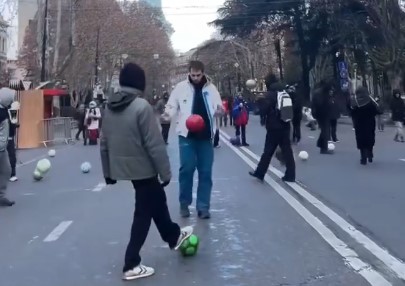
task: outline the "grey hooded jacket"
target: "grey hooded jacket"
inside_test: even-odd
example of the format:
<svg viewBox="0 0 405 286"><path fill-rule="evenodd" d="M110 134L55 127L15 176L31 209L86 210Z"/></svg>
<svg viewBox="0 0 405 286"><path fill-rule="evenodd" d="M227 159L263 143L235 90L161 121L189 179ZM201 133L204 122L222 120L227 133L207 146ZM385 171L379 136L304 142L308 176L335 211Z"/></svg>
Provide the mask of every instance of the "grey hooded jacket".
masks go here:
<svg viewBox="0 0 405 286"><path fill-rule="evenodd" d="M151 178L159 175L161 181L165 182L171 180L171 173L170 164L165 143L159 129L157 121L152 107L145 99L141 98L142 92L132 88L122 87L120 92L110 95L103 117L100 146L101 150L101 157L104 177L116 180L138 180Z"/></svg>
<svg viewBox="0 0 405 286"><path fill-rule="evenodd" d="M5 150L7 146L9 135L9 120L8 109L14 100L15 92L14 90L7 88L1 88L0 91L0 146L0 152L6 151Z"/></svg>

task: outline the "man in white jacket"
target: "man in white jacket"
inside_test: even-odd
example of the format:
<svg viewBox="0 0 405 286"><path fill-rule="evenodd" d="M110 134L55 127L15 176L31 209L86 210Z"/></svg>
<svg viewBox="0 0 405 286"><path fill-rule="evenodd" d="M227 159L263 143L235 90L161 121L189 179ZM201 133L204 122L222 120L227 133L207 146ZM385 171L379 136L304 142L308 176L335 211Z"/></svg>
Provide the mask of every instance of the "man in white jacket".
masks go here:
<svg viewBox="0 0 405 286"><path fill-rule="evenodd" d="M189 74L187 79L181 82L175 87L170 96L162 118L174 118L177 114L177 127L176 131L179 137L180 161L179 182L180 192L179 196L180 206L180 212L182 217L190 217L189 207L192 203L192 198L193 178L195 170L197 168L199 178L197 192L197 199L196 208L200 219L210 219L210 204L212 185L212 169L214 157L214 153L212 141L216 130L216 121L214 117L222 115L223 111L221 98L217 89L211 82L204 73L204 66L202 62L198 61L190 61ZM186 120L193 114L198 114L204 119L205 127L201 132L190 132L186 126Z"/></svg>

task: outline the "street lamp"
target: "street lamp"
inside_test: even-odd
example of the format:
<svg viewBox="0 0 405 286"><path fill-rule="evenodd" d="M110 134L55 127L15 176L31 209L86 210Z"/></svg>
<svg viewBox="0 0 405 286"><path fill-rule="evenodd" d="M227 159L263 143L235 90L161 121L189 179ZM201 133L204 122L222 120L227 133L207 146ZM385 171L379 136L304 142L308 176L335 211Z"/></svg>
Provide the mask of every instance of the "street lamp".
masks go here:
<svg viewBox="0 0 405 286"><path fill-rule="evenodd" d="M234 66L237 70L237 84L238 86L237 93L240 93L241 91L241 77L239 67L240 67L239 63L235 63Z"/></svg>
<svg viewBox="0 0 405 286"><path fill-rule="evenodd" d="M154 64L154 69L153 86L153 96L157 95L156 94L156 82L157 70L157 66L159 58L160 57L159 54L155 53L157 54L153 54Z"/></svg>

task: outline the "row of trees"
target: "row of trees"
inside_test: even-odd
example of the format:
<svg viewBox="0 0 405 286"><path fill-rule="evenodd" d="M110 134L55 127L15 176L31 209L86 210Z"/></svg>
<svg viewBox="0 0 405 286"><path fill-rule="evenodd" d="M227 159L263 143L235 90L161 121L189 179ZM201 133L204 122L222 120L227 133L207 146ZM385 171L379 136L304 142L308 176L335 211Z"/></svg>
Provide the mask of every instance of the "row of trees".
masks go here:
<svg viewBox="0 0 405 286"><path fill-rule="evenodd" d="M47 80L64 80L69 86L70 90L82 96L86 95L89 89L92 89L96 79L105 87L109 85L113 74L127 61L135 61L144 67L149 80L147 92L152 93L153 83L168 82L167 78L174 59L174 52L171 47L170 38L171 28L164 18L161 10L153 8L142 2L128 2L124 5L115 0L73 0L69 1L57 0L49 0L48 40L46 54ZM42 41L43 13L38 13L36 19L31 22L26 32L23 46L19 58L20 62L28 71L34 81L38 82L40 78Z"/></svg>
<svg viewBox="0 0 405 286"><path fill-rule="evenodd" d="M391 89L396 88L403 89L405 61L405 14L402 10L397 0L261 0L254 1L248 0L227 0L224 5L219 11L220 17L212 23L221 29L222 34L243 39L250 38L261 38L269 33L276 39L280 38L284 39L285 47L291 51L290 56L294 58L294 50L298 54L299 63L289 65L297 69L299 65L304 94L309 98L311 88L317 81L337 78L335 66L337 54L349 63L349 71L352 78L358 77L361 84L368 84L377 92L381 91L382 82Z"/></svg>

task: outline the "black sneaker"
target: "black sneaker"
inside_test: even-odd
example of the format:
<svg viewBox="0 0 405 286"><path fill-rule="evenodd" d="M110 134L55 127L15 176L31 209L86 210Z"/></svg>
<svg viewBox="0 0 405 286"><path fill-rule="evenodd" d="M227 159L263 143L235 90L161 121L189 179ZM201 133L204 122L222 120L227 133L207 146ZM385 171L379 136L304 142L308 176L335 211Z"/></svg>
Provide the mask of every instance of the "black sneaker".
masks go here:
<svg viewBox="0 0 405 286"><path fill-rule="evenodd" d="M210 212L208 211L198 211L198 217L201 219L210 219L211 217Z"/></svg>
<svg viewBox="0 0 405 286"><path fill-rule="evenodd" d="M250 171L249 174L250 176L254 177L262 182L264 181L264 178L259 176L260 175L257 175L254 171Z"/></svg>
<svg viewBox="0 0 405 286"><path fill-rule="evenodd" d="M6 198L0 198L0 207L10 207L14 205L15 203L15 202L10 200Z"/></svg>
<svg viewBox="0 0 405 286"><path fill-rule="evenodd" d="M284 176L283 178L282 176L282 181L287 182L291 182L291 183L295 182L295 179L293 178L289 178L291 177Z"/></svg>
<svg viewBox="0 0 405 286"><path fill-rule="evenodd" d="M188 207L189 206L181 206L180 209L180 213L181 217L186 218L190 217L190 211Z"/></svg>

